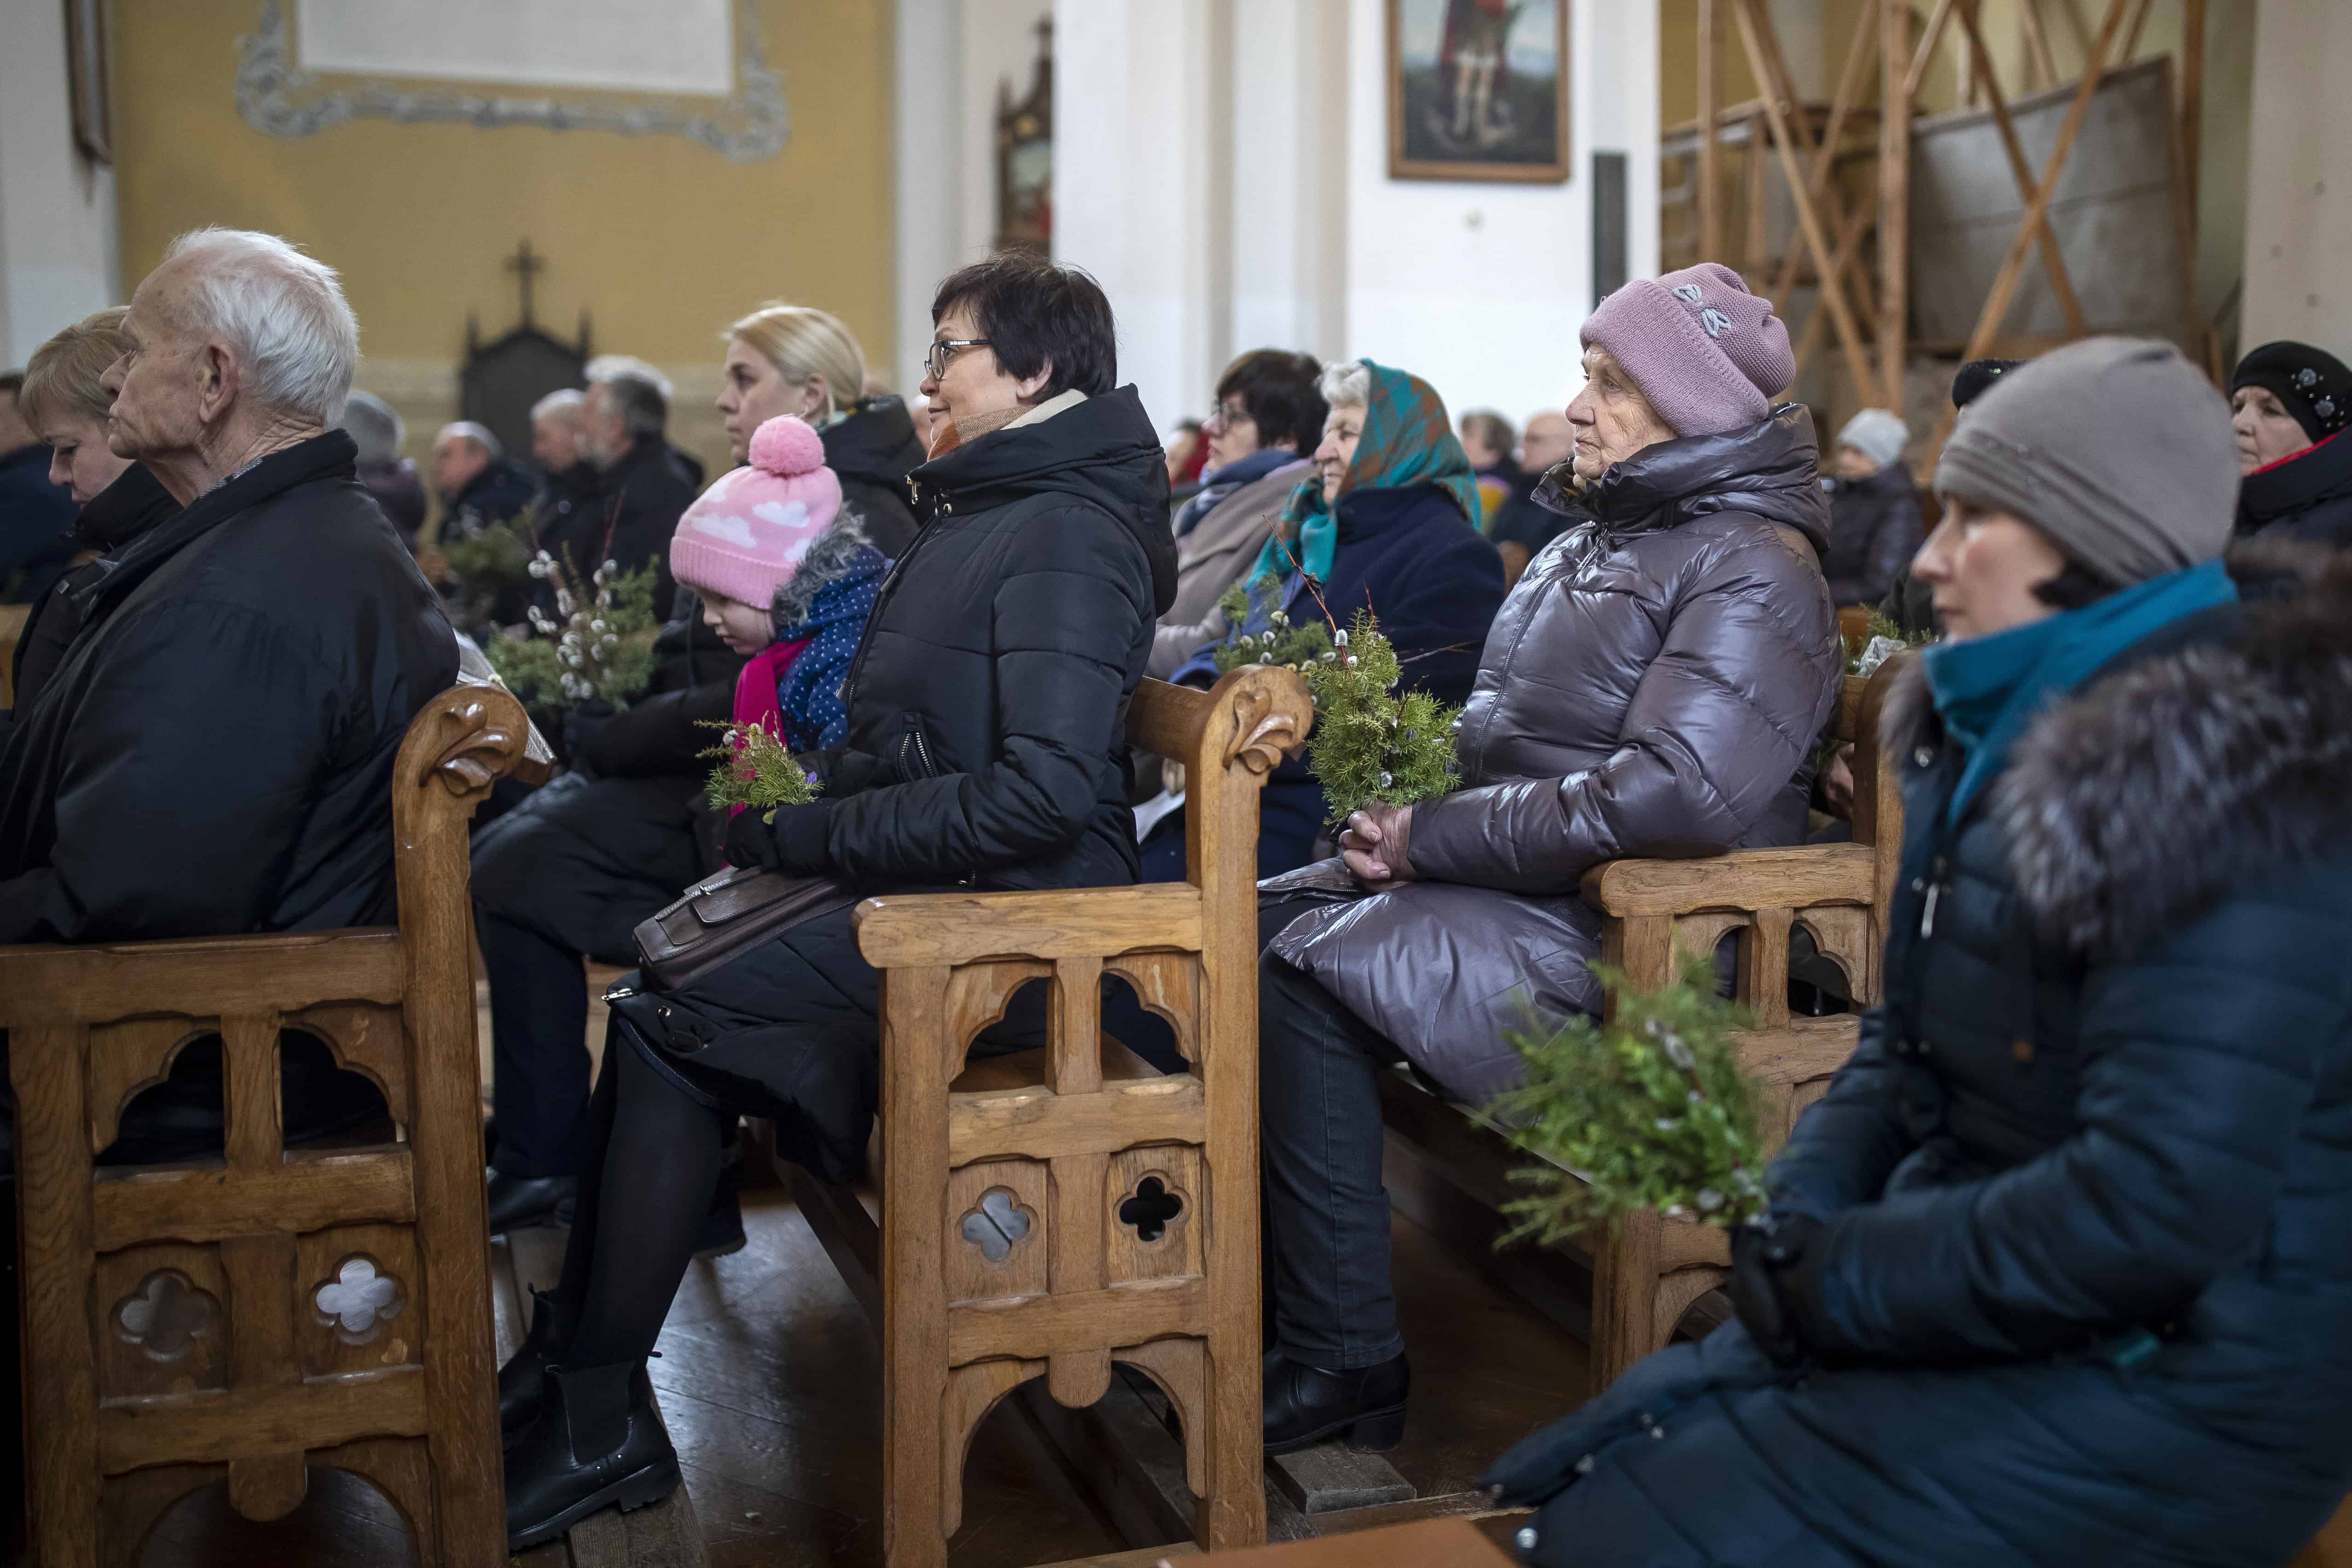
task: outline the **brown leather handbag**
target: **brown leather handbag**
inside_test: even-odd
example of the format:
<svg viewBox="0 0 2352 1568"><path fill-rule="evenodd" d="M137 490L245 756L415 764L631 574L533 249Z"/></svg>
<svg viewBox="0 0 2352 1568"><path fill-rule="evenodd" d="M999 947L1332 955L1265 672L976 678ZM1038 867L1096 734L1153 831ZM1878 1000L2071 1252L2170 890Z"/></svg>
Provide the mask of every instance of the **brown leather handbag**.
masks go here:
<svg viewBox="0 0 2352 1568"><path fill-rule="evenodd" d="M792 876L764 869L730 868L687 889L680 898L635 928L641 973L648 988L671 993L689 985L750 948L806 920L845 910L858 901L859 895L831 878Z"/></svg>

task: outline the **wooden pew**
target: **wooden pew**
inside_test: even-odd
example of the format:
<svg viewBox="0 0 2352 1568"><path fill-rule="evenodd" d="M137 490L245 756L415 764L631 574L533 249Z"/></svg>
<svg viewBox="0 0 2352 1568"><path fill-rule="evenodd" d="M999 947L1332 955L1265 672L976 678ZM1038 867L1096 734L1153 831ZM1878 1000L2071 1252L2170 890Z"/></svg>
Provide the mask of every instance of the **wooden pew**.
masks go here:
<svg viewBox="0 0 2352 1568"><path fill-rule="evenodd" d="M545 776L545 756L516 700L501 689L464 684L431 700L412 723L395 763L391 802L400 922L396 928L81 947L0 947L0 1012L16 1096L31 1557L47 1568L129 1568L154 1521L185 1493L224 1477L232 1507L257 1521L283 1517L304 1498L310 1465L361 1474L401 1510L420 1562L433 1568L496 1568L507 1560L487 1269L466 826L496 778ZM95 1167L131 1099L164 1078L185 1045L222 1038L227 1121L223 1157L155 1168ZM280 1028L313 1035L383 1091L396 1131L374 1147L288 1150L281 1140Z"/></svg>
<svg viewBox="0 0 2352 1568"><path fill-rule="evenodd" d="M790 1173L803 1213L858 1298L880 1321L885 1365L885 1552L889 1568L939 1568L961 1517L961 1470L971 1434L995 1402L1034 1379L1063 1406L1091 1405L1111 1387L1115 1363L1140 1370L1166 1394L1181 1418L1196 1537L1213 1550L1264 1540L1257 1161L1255 853L1259 786L1285 752L1304 742L1314 716L1304 685L1294 674L1254 668L1230 673L1207 693L1144 681L1127 715L1130 741L1188 767L1187 883L1044 892L870 899L856 914L862 952L884 973L877 1221L858 1193ZM1099 982L1116 974L1172 1027L1189 1072L1161 1077L1099 1031ZM965 1067L968 1046L1031 980L1052 984L1053 1044Z"/></svg>
<svg viewBox="0 0 2352 1568"><path fill-rule="evenodd" d="M23 605L0 605L0 709L13 708L15 700L13 684L15 651L27 623L31 606Z"/></svg>
<svg viewBox="0 0 2352 1568"><path fill-rule="evenodd" d="M1740 1043L1745 1065L1770 1089L1764 1116L1766 1139L1776 1146L1856 1045L1861 1014L1880 998L1885 916L1893 890L1903 831L1896 770L1879 755L1880 715L1907 654L1890 658L1869 680L1847 677L1833 727L1838 738L1853 742L1854 808L1852 843L1743 851L1702 859L1614 861L1594 868L1582 881L1583 897L1606 917L1603 957L1645 987L1671 979L1678 951L1706 955L1728 935L1738 945L1737 993L1759 1023ZM1490 1258L1499 1275L1564 1322L1587 1330L1596 1393L1643 1356L1670 1342L1688 1309L1728 1278L1728 1238L1721 1229L1643 1211L1546 1259ZM1477 1221L1466 1246L1483 1249L1500 1227L1492 1213L1512 1192L1507 1171L1531 1159L1477 1109L1449 1105L1401 1072L1382 1081L1391 1195L1402 1211L1450 1235L1466 1237L1465 1214ZM1845 973L1854 1011L1823 1017L1791 1016L1788 997L1790 936L1800 927ZM1589 1319L1560 1300L1590 1279Z"/></svg>

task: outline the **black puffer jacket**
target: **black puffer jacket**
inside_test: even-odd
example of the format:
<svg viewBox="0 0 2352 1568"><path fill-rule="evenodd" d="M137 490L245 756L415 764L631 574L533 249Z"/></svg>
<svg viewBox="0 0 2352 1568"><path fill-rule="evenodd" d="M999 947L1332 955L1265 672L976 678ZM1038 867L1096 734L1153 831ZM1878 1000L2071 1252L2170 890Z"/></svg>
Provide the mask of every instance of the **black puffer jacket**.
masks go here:
<svg viewBox="0 0 2352 1568"><path fill-rule="evenodd" d="M840 480L845 503L859 516L867 537L884 557L896 560L912 542L918 529L906 478L926 458L904 402L893 395L866 400L853 413L819 432L827 465Z"/></svg>
<svg viewBox="0 0 2352 1568"><path fill-rule="evenodd" d="M0 754L0 942L127 940L328 929L384 922L394 911L390 778L395 755L418 709L453 683L458 665L456 636L403 542L355 476L352 437L333 430L268 457L133 541L76 600L82 630Z"/></svg>
<svg viewBox="0 0 2352 1568"><path fill-rule="evenodd" d="M1122 725L1127 703L1146 668L1156 616L1172 600L1175 574L1164 460L1155 431L1131 387L1062 407L1042 421L1005 427L918 468L911 477L929 521L884 584L847 681L848 739L819 759L824 795L813 804L775 814L774 860L788 871L832 873L859 883L951 882L970 879L990 889L1040 889L1129 883L1139 875Z"/></svg>
<svg viewBox="0 0 2352 1568"><path fill-rule="evenodd" d="M2257 470L2242 481L2237 528L2240 534L2311 542L2338 548L2352 546L2352 440L2349 432L2332 437L2293 457Z"/></svg>
<svg viewBox="0 0 2352 1568"><path fill-rule="evenodd" d="M1828 527L1810 414L1790 405L1744 431L1664 442L1611 468L1587 494L1571 500L1550 479L1544 492L1570 527L1537 555L1506 602L1490 632L1460 732L1461 790L1415 806L1406 857L1418 881L1367 898L1330 861L1268 885L1274 892L1319 892L1340 900L1289 925L1270 950L1309 973L1453 1090L1481 1099L1517 1079L1520 1058L1504 1038L1526 998L1556 1013L1597 1011L1601 998L1587 964L1598 953L1597 920L1575 891L1591 867L1621 857L1687 856L1801 842L1806 817L1805 762L1839 691L1840 645L1816 556Z"/></svg>
<svg viewBox="0 0 2352 1568"><path fill-rule="evenodd" d="M1833 605L1878 605L1893 589L1919 549L1924 535L1917 493L1907 468L1899 460L1864 480L1835 480L1830 487L1832 528L1822 563Z"/></svg>
<svg viewBox="0 0 2352 1568"><path fill-rule="evenodd" d="M668 563L669 545L678 520L700 489L698 474L657 435L641 436L613 467L604 472L594 502L542 525L541 546L560 557L567 551L584 579L604 560L614 561L623 572L634 572L652 563L656 570L654 612L666 619L673 614L675 587ZM541 589L542 608L552 611L552 589Z"/></svg>
<svg viewBox="0 0 2352 1568"><path fill-rule="evenodd" d="M1885 741L1904 774L1905 857L1888 921L1885 997L1825 1098L1804 1113L1768 1178L1776 1211L1825 1223L1803 1250L1811 1282L1790 1308L1813 1363L1801 1374L1773 1368L1739 1322L1647 1358L1601 1396L1497 1465L1512 1502L1565 1489L1539 1523L1538 1563L1753 1563L2283 1564L2315 1533L2352 1473L2352 850L2343 833L2352 755L2352 557L2308 563L2312 588L2284 600L2227 605L2158 629L2036 721L1956 828L1943 820L1964 763L1913 677L1888 709ZM2276 566L2233 556L2242 593L2275 587Z"/></svg>

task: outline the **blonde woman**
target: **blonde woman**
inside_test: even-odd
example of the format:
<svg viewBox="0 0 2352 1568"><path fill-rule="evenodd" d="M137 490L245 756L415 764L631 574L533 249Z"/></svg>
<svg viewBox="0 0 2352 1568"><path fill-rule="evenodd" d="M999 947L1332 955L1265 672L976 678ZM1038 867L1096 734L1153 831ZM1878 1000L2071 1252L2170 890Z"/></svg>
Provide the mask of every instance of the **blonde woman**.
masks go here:
<svg viewBox="0 0 2352 1568"><path fill-rule="evenodd" d="M860 517L869 540L888 558L902 554L918 529L905 483L907 473L926 457L904 402L894 395L864 395L867 363L857 341L839 319L815 308L770 302L729 327L721 389L716 401L736 464L746 463L752 433L769 419L791 415L817 428L829 467L840 479L845 503Z"/></svg>
<svg viewBox="0 0 2352 1568"><path fill-rule="evenodd" d="M178 505L143 467L110 450L107 420L112 396L100 384L101 374L129 346L121 327L127 310L118 307L96 313L58 333L33 353L17 393L17 412L37 438L47 445L50 482L68 489L78 510L72 538L79 550L104 556L178 511ZM58 588L36 598L16 654L15 689L17 709L27 710L81 626L82 602L74 590L94 572L94 563L70 567Z"/></svg>

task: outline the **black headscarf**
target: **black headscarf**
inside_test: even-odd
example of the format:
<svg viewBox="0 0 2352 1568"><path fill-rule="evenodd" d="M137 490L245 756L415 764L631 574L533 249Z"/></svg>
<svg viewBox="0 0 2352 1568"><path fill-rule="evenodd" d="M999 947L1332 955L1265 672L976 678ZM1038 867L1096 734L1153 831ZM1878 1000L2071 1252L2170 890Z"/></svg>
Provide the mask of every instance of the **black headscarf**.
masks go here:
<svg viewBox="0 0 2352 1568"><path fill-rule="evenodd" d="M1969 362L1962 365L1955 376L1951 395L1955 410L1964 408L1993 385L2000 377L2025 362L2021 360L1987 358Z"/></svg>
<svg viewBox="0 0 2352 1568"><path fill-rule="evenodd" d="M2315 444L2346 428L2352 420L2352 370L2326 352L2297 342L2283 341L2262 345L2243 357L2231 380L2231 395L2248 385L2260 386L2273 393Z"/></svg>

